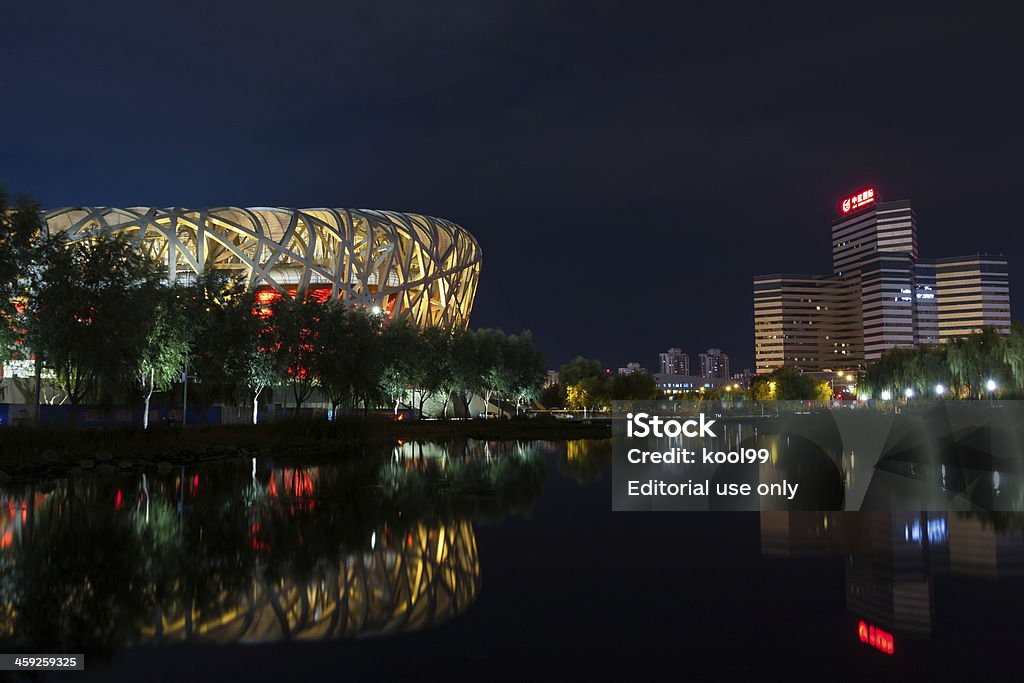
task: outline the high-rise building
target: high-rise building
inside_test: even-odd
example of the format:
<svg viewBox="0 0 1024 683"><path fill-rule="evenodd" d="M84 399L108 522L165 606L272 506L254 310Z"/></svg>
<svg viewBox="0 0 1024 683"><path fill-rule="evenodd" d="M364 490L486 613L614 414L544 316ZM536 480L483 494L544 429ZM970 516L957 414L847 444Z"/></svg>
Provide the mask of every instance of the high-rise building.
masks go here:
<svg viewBox="0 0 1024 683"><path fill-rule="evenodd" d="M917 262L915 268L915 299L914 303L916 307L915 317L915 346L940 343L938 324L936 278L936 268L935 261L923 259Z"/></svg>
<svg viewBox="0 0 1024 683"><path fill-rule="evenodd" d="M918 255L917 228L916 216L908 201L881 202L872 188L861 193L870 193L870 200L845 208L850 199L844 200L841 206L841 216L832 222L833 272L837 275L852 274L864 263L880 255L904 255L916 262Z"/></svg>
<svg viewBox="0 0 1024 683"><path fill-rule="evenodd" d="M949 339L968 335L985 327L993 327L1002 334L1010 334L1010 314L1009 285L1007 259L1002 256L975 255L939 259L935 260L935 279L938 296L937 305L938 338L943 342Z"/></svg>
<svg viewBox="0 0 1024 683"><path fill-rule="evenodd" d="M754 313L756 372L762 374L784 365L811 372L838 371L858 368L875 360L890 349L942 342L990 326L1007 335L1010 323L1008 272L1006 258L980 255L927 261L918 259L917 218L908 200L884 202L874 189L866 189L840 202L840 216L832 222L832 248L833 275L763 275L754 278Z"/></svg>
<svg viewBox="0 0 1024 683"><path fill-rule="evenodd" d="M834 276L776 274L755 277L754 284L755 367L757 373L764 374L784 365L808 372L822 372L860 367L863 363L863 334L861 326L859 280Z"/></svg>
<svg viewBox="0 0 1024 683"><path fill-rule="evenodd" d="M864 360L869 363L877 359L885 352L894 348L911 348L915 347L914 290L914 263L906 254L892 253L865 260L859 264L859 270L849 277L860 279L861 300L860 304L863 329Z"/></svg>
<svg viewBox="0 0 1024 683"><path fill-rule="evenodd" d="M644 373L648 371L636 362L628 362L625 367L620 367L617 371L619 375L628 375L636 373Z"/></svg>
<svg viewBox="0 0 1024 683"><path fill-rule="evenodd" d="M732 378L729 369L729 360L728 355L722 353L721 349L715 348L710 348L704 353L699 354L700 366L700 376L706 379L721 379L728 380Z"/></svg>
<svg viewBox="0 0 1024 683"><path fill-rule="evenodd" d="M864 359L870 363L890 348L914 346L914 267L918 256L917 221L909 201L881 202L873 187L845 200L840 207L842 215L832 222L833 271L836 276L861 281L861 313L863 321Z"/></svg>
<svg viewBox="0 0 1024 683"><path fill-rule="evenodd" d="M670 348L667 352L659 354L660 370L660 374L671 375L689 375L690 371L689 360L689 356L678 348Z"/></svg>

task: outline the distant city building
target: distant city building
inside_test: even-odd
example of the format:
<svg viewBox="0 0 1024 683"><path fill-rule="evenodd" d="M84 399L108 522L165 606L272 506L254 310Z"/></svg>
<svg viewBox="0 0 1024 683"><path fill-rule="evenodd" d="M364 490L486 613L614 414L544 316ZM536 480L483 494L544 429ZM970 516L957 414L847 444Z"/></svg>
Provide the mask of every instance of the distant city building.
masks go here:
<svg viewBox="0 0 1024 683"><path fill-rule="evenodd" d="M635 373L647 373L646 369L642 367L639 363L635 362L630 362L624 367L618 368L618 375L627 375Z"/></svg>
<svg viewBox="0 0 1024 683"><path fill-rule="evenodd" d="M729 369L729 360L728 355L722 353L721 349L715 348L710 348L704 353L699 354L700 368L700 375L707 379L719 379L728 380L732 378Z"/></svg>
<svg viewBox="0 0 1024 683"><path fill-rule="evenodd" d="M863 368L892 348L914 348L924 344L939 343L991 326L1005 334L1009 333L1010 311L1007 260L1003 257L982 255L939 259L935 261L918 260L917 221L909 201L882 202L873 188L844 199L840 205L841 216L832 222L833 275L775 274L754 277L754 325L756 372L762 375L784 365L808 372L823 373Z"/></svg>
<svg viewBox="0 0 1024 683"><path fill-rule="evenodd" d="M670 375L689 375L690 371L689 356L678 348L670 348L668 351L659 355L660 373Z"/></svg>
<svg viewBox="0 0 1024 683"><path fill-rule="evenodd" d="M748 389L751 387L753 380L756 375L749 369L745 369L740 373L734 373L732 376L732 380L734 384L738 384L740 389Z"/></svg>
<svg viewBox="0 0 1024 683"><path fill-rule="evenodd" d="M654 376L656 388L667 397L694 395L708 390L733 391L741 390L740 384L731 379L719 378L707 378L699 376L656 373Z"/></svg>

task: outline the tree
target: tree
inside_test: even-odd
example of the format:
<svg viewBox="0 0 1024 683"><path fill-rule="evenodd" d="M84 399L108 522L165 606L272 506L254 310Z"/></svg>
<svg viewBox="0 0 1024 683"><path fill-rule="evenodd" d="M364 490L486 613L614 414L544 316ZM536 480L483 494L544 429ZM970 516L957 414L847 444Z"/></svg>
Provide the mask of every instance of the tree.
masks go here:
<svg viewBox="0 0 1024 683"><path fill-rule="evenodd" d="M1013 383L1018 390L1024 388L1024 326L1020 322L1014 321L1011 325L1009 336L1005 340L1003 348L1004 352L1004 361Z"/></svg>
<svg viewBox="0 0 1024 683"><path fill-rule="evenodd" d="M602 377L606 374L603 366L599 360L593 359L586 359L582 357L578 357L573 360L561 366L559 372L559 379L560 383L567 387L571 385L576 384L581 380L588 377Z"/></svg>
<svg viewBox="0 0 1024 683"><path fill-rule="evenodd" d="M495 329L482 329L475 332L476 346L476 353L479 388L477 392L484 397L485 409L485 419L490 417L491 409L491 400L493 396L501 397L507 394L511 387L508 382L509 374L506 370L506 355L509 351L508 339L502 331Z"/></svg>
<svg viewBox="0 0 1024 683"><path fill-rule="evenodd" d="M415 379L414 375L418 357L418 333L406 316L395 320L385 321L378 341L381 359L380 384L385 394L394 401L394 411L396 415L403 400L409 397L408 405L412 400L410 394Z"/></svg>
<svg viewBox="0 0 1024 683"><path fill-rule="evenodd" d="M1011 390L1021 387L1024 379L1024 328L1014 322L1009 336L1005 338L993 328L985 328L980 332L947 341L945 345L924 345L917 349L899 348L887 351L867 369L861 382L862 388L869 393L878 394L887 391L897 397L909 388L922 396L929 396L937 385L948 388L951 396L959 398L982 398L988 394L987 384L990 379Z"/></svg>
<svg viewBox="0 0 1024 683"><path fill-rule="evenodd" d="M470 403L473 395L483 391L484 375L486 360L480 352L480 338L476 332L462 329L453 332L451 346L450 390L453 396L462 402L463 411L468 415Z"/></svg>
<svg viewBox="0 0 1024 683"><path fill-rule="evenodd" d="M565 387L561 383L549 384L544 388L539 399L541 404L549 410L557 407L561 407L567 405L567 392Z"/></svg>
<svg viewBox="0 0 1024 683"><path fill-rule="evenodd" d="M0 345L6 358L23 357L25 324L22 316L33 276L41 262L40 242L42 235L42 222L38 205L25 196L19 197L13 207L9 206L6 193L0 187Z"/></svg>
<svg viewBox="0 0 1024 683"><path fill-rule="evenodd" d="M188 324L178 303L178 292L171 288L162 287L152 292L152 314L144 336L134 373L134 379L143 396L143 428L148 430L150 401L154 391L167 389L178 379L188 348Z"/></svg>
<svg viewBox="0 0 1024 683"><path fill-rule="evenodd" d="M451 336L446 330L436 327L428 327L418 332L416 360L412 367L411 385L418 391L418 412L422 417L424 402L446 387L450 375L451 359Z"/></svg>
<svg viewBox="0 0 1024 683"><path fill-rule="evenodd" d="M318 381L316 374L317 362L316 356L320 347L319 336L325 305L312 298L306 297L300 293L294 298L286 297L272 304L265 337L267 350L275 356L292 388L296 406L296 415L300 412L302 404L309 398Z"/></svg>
<svg viewBox="0 0 1024 683"><path fill-rule="evenodd" d="M1001 385L1005 384L1012 375L1012 370L1006 363L1005 339L993 328L987 327L980 332L947 342L947 357L951 378L954 385L964 396L983 399L987 390L986 385L990 379Z"/></svg>
<svg viewBox="0 0 1024 683"><path fill-rule="evenodd" d="M654 400L658 393L656 382L653 376L645 372L634 372L627 374L621 374L614 377L612 381L611 396L612 400Z"/></svg>
<svg viewBox="0 0 1024 683"><path fill-rule="evenodd" d="M816 381L812 376L800 372L789 366L781 366L768 375L762 375L756 378L751 388L751 397L756 400L828 400L831 396L831 391L827 382Z"/></svg>
<svg viewBox="0 0 1024 683"><path fill-rule="evenodd" d="M277 354L272 352L264 336L266 330L260 317L251 313L246 316L242 310L232 314L230 318L238 335L239 342L237 346L238 352L235 358L241 368L240 376L252 399L252 422L257 425L259 400L261 394L266 388L283 380L286 370Z"/></svg>
<svg viewBox="0 0 1024 683"><path fill-rule="evenodd" d="M110 388L124 384L136 377L146 352L147 341L156 313L155 301L160 284L155 264L124 238L100 235L68 245L62 235L48 240L44 248L46 260L40 270L27 306L26 325L29 345L44 357L72 406L72 421L80 403L98 383Z"/></svg>
<svg viewBox="0 0 1024 683"><path fill-rule="evenodd" d="M573 360L561 366L559 372L559 380L566 388L566 404L573 409L579 409L596 408L607 403L611 397L611 383L600 360L578 357Z"/></svg>
<svg viewBox="0 0 1024 683"><path fill-rule="evenodd" d="M380 347L381 321L379 315L368 312L362 308L352 307L340 300L335 300L324 305L315 363L320 385L332 405L332 414L336 419L340 406L345 402L362 403L365 412L370 404L380 399L384 360Z"/></svg>
<svg viewBox="0 0 1024 683"><path fill-rule="evenodd" d="M510 337L506 340L503 367L506 377L504 383L516 406L517 415L521 404L530 402L540 394L546 375L545 363L542 355L534 345L531 332L525 331L519 335Z"/></svg>

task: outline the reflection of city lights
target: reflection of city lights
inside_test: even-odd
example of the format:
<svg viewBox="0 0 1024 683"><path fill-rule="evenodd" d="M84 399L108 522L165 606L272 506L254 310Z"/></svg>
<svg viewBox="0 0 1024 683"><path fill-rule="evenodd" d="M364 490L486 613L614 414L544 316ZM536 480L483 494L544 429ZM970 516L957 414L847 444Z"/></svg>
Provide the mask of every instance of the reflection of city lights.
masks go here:
<svg viewBox="0 0 1024 683"><path fill-rule="evenodd" d="M915 520L911 523L904 526L905 542L912 543L922 544L924 538L927 538L928 543L934 545L943 545L947 542L948 536L948 530L945 518L939 517L926 520L923 537L920 520Z"/></svg>

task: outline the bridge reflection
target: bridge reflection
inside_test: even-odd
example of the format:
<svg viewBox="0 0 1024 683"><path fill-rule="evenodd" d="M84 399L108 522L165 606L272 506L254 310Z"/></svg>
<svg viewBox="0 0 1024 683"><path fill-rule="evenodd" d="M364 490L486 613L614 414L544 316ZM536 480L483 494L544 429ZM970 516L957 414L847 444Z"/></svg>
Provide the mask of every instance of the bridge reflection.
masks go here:
<svg viewBox="0 0 1024 683"><path fill-rule="evenodd" d="M935 578L942 575L994 579L1024 575L1024 541L1020 515L1016 513L762 512L761 517L761 547L763 556L794 558L821 556L845 556L846 607L853 617L867 620L901 635L919 639L930 639L935 621Z"/></svg>

